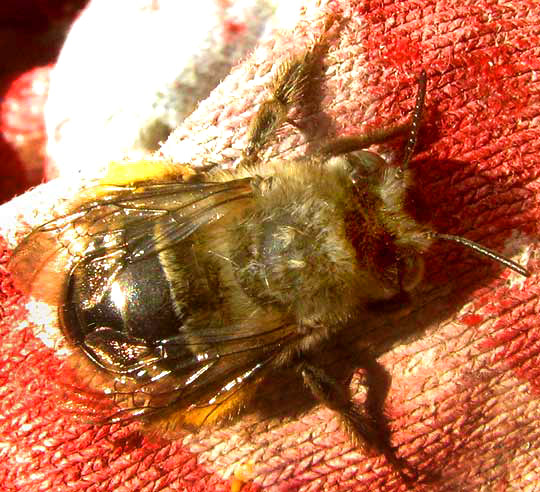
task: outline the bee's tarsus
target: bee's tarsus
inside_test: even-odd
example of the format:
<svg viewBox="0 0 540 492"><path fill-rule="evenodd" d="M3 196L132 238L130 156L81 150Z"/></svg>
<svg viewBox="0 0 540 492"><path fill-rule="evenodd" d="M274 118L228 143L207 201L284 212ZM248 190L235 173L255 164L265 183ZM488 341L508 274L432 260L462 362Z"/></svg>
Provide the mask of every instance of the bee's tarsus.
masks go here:
<svg viewBox="0 0 540 492"><path fill-rule="evenodd" d="M248 130L248 141L244 154L245 158L255 163L258 159L258 153L271 139L277 130L286 122L298 128L297 124L287 116L292 106L298 104L306 99L309 87L312 83L317 64L317 60L321 57L323 49L326 45L326 37L329 29L334 22L333 18L327 22L318 41L302 53L286 60L279 65L273 77L269 87L270 91L269 97L260 105L259 109L251 121Z"/></svg>

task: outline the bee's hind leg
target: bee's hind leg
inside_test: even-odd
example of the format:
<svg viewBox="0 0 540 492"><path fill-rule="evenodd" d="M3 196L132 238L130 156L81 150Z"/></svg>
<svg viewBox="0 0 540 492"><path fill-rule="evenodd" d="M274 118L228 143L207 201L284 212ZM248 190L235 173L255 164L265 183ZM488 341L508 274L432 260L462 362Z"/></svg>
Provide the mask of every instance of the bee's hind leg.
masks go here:
<svg viewBox="0 0 540 492"><path fill-rule="evenodd" d="M301 54L287 60L279 66L270 85L270 97L264 101L251 121L248 130L248 143L244 152L244 159L257 160L257 153L270 142L275 133L288 120L288 113L291 107L304 99L310 85L319 51L317 44Z"/></svg>
<svg viewBox="0 0 540 492"><path fill-rule="evenodd" d="M382 453L406 482L415 478L415 472L409 468L405 462L396 456L383 432L381 432L380 425L367 410L355 405L346 389L330 376L321 368L306 362L301 362L297 368L306 386L320 403L335 411L340 417L344 427L354 444L360 447L367 452L374 451Z"/></svg>
<svg viewBox="0 0 540 492"><path fill-rule="evenodd" d="M349 435L353 440L355 444L363 448L376 447L381 448L380 437L376 429L375 421L355 406L346 390L335 380L331 377L321 368L302 361L298 367L298 370L303 379L305 385L311 392L317 401L339 414L346 430Z"/></svg>
<svg viewBox="0 0 540 492"><path fill-rule="evenodd" d="M325 21L322 32L312 45L298 55L292 57L280 64L269 85L270 95L261 105L250 123L248 130L248 142L243 154L244 161L254 162L258 160L258 152L271 141L276 131L286 122L298 127L295 122L288 118L288 113L292 106L304 103L312 88L312 84L316 78L320 60L328 46L328 37L330 29L336 20L332 14Z"/></svg>

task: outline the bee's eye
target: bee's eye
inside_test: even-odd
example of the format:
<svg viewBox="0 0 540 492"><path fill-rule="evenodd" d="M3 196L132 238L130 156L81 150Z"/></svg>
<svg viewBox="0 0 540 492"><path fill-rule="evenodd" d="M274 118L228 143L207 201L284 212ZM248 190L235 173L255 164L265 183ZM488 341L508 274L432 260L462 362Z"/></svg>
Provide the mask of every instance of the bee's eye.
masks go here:
<svg viewBox="0 0 540 492"><path fill-rule="evenodd" d="M369 179L370 177L378 175L381 169L384 169L387 165L383 158L374 152L364 150L358 151L348 155L347 158L351 167L350 175L354 184L363 179Z"/></svg>
<svg viewBox="0 0 540 492"><path fill-rule="evenodd" d="M402 258L402 267L400 275L401 286L402 290L408 292L413 290L422 280L424 273L424 261L420 254L414 251L410 251Z"/></svg>

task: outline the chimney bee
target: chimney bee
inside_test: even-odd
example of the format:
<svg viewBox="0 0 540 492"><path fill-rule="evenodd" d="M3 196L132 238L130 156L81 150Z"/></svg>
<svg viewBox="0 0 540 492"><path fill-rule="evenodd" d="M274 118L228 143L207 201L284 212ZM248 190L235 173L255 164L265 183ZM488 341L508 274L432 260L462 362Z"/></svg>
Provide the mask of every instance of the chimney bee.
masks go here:
<svg viewBox="0 0 540 492"><path fill-rule="evenodd" d="M267 100L261 104L248 129L248 140L239 166L235 170L196 169L164 161L110 164L107 175L76 198L67 213L33 230L16 249L10 266L17 284L29 294L57 307L62 333L74 349L76 370L90 391L107 391L118 405L108 421L138 420L192 430L223 420L243 408L261 384L278 372L290 371L302 380L318 402L336 411L350 435L357 442L384 448L367 413L355 406L347 392L317 362L316 352L342 331L377 316L406 309L424 274L424 254L436 240L454 241L527 277L528 271L519 264L465 238L439 233L413 219L404 208L406 195L413 182L409 164L415 149L426 93L426 72L421 72L415 106L409 123L379 129L363 134L329 139L315 151L291 160L265 160L259 156L285 122L290 109L306 97L321 42L316 42L311 48L278 66ZM393 165L368 148L402 137L406 141L400 165Z"/></svg>

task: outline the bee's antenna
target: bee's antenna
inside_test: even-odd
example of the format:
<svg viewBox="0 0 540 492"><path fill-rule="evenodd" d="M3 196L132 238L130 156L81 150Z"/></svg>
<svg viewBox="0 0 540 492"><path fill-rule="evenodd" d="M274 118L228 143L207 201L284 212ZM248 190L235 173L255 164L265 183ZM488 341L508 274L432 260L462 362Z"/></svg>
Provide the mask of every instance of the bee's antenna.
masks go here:
<svg viewBox="0 0 540 492"><path fill-rule="evenodd" d="M473 250L480 255L485 256L497 262L502 264L516 272L526 277L530 277L530 272L519 264L507 258L492 250L472 241L462 237L453 235L443 234L435 232L431 232L428 236L432 238L453 241Z"/></svg>
<svg viewBox="0 0 540 492"><path fill-rule="evenodd" d="M427 78L426 71L423 69L420 74L418 82L419 83L415 106L410 127L409 137L408 137L401 166L401 170L406 170L414 152L417 142L418 131L424 107L425 95L426 94Z"/></svg>

